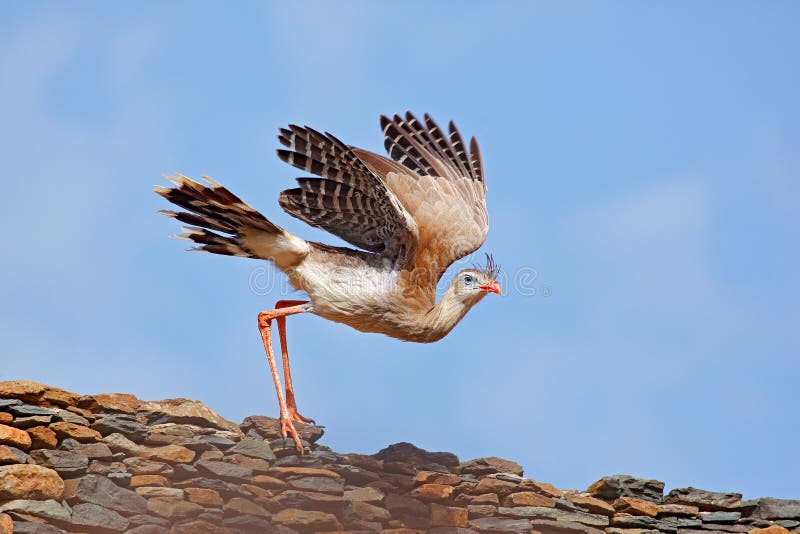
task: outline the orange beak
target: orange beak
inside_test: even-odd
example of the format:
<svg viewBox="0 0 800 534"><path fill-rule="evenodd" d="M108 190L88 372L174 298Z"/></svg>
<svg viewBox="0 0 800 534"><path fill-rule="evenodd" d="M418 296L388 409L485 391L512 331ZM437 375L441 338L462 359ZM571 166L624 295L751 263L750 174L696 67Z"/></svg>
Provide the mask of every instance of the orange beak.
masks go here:
<svg viewBox="0 0 800 534"><path fill-rule="evenodd" d="M494 280L486 284L479 286L480 289L486 292L491 292L495 293L499 295L501 294L501 290L500 286L498 282Z"/></svg>

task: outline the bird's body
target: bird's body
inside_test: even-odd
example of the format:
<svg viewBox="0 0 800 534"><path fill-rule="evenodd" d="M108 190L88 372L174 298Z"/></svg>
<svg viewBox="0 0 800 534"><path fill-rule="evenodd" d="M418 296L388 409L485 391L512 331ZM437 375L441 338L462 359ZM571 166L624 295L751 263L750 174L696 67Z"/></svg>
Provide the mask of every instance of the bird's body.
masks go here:
<svg viewBox="0 0 800 534"><path fill-rule="evenodd" d="M279 141L289 150L278 150L280 159L321 178L297 178L300 187L281 192L279 203L287 213L338 236L362 250L306 241L280 228L215 181L205 178L205 185L179 175L170 178L175 188L156 187L156 192L188 212L161 212L190 225L180 237L201 245L195 249L213 253L267 259L287 275L294 288L306 292L310 301L280 301L272 311L260 314L259 321L281 407L281 421L301 446L290 422L306 420L295 411L285 338L285 316L306 311L364 332L376 332L407 341L432 342L443 338L487 292L499 293L497 270L490 258L486 268L461 270L437 303L435 287L448 265L476 250L484 241L488 228L483 167L477 143L473 137L469 152L452 122L448 138L427 114L424 123L409 113L404 117L382 118L386 147L393 160L343 143L333 136L295 125L280 130ZM284 404L270 343L270 323L277 319L283 351L287 398Z"/></svg>

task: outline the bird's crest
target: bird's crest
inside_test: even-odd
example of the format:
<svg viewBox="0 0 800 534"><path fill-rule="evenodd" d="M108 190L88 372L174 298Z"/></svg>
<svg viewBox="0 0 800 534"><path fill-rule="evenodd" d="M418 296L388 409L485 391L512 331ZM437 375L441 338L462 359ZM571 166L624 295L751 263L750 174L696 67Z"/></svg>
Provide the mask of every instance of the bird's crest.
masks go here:
<svg viewBox="0 0 800 534"><path fill-rule="evenodd" d="M491 254L487 253L486 256L486 263L485 267L480 267L477 263L474 267L476 270L481 271L488 275L491 279L496 280L500 272L501 266L495 262Z"/></svg>

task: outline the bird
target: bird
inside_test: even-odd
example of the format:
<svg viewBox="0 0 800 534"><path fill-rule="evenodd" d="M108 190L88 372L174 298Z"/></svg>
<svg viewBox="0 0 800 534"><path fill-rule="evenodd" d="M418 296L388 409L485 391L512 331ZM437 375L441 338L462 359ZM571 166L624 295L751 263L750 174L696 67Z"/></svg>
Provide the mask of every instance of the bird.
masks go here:
<svg viewBox="0 0 800 534"><path fill-rule="evenodd" d="M278 399L281 436L291 436L298 451L304 451L294 423L315 423L298 412L291 376L286 336L286 317L306 312L366 332L378 333L409 342L432 343L446 336L474 305L489 293L500 294L499 267L489 254L485 265L460 270L437 302L437 283L451 264L481 248L489 229L482 153L474 136L467 146L452 120L446 133L427 113L420 119L408 112L379 118L388 157L344 143L330 133L292 124L279 130L277 156L284 162L314 176L296 178L298 187L282 191L277 202L290 215L340 238L356 248L329 245L303 239L280 227L217 182L204 175L199 182L177 173L166 177L173 186L154 186L155 192L185 211L162 210L158 212L186 224L182 234L172 236L192 242L197 251L267 260L285 274L293 287L306 293L308 300L279 300L272 309L258 313L258 325ZM272 321L278 325L285 389L283 394L272 343Z"/></svg>

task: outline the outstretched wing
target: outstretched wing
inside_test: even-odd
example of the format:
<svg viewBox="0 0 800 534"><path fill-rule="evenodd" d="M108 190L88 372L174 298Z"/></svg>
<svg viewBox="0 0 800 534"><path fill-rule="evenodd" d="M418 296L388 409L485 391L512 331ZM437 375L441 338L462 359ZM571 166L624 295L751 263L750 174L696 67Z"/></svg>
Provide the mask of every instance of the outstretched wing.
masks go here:
<svg viewBox="0 0 800 534"><path fill-rule="evenodd" d="M418 240L414 265L429 281L435 283L452 262L473 252L483 244L488 230L488 216L485 201L486 188L481 155L476 139L472 138L468 152L460 133L452 121L449 125L448 137L428 114L422 122L408 111L404 118L397 114L392 118L380 117L385 139L385 146L390 156L405 169L389 168L381 157L359 150L354 151L369 167L386 169L384 181L415 221L418 228Z"/></svg>
<svg viewBox="0 0 800 534"><path fill-rule="evenodd" d="M289 214L335 235L360 248L381 254L402 263L413 255L417 239L417 225L398 198L390 190L378 174L364 164L352 149L329 133L323 134L309 127L290 125L288 129L281 129L278 139L288 150L278 150L278 156L285 162L322 178L297 178L300 187L283 191L279 198L280 205Z"/></svg>

